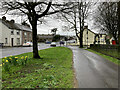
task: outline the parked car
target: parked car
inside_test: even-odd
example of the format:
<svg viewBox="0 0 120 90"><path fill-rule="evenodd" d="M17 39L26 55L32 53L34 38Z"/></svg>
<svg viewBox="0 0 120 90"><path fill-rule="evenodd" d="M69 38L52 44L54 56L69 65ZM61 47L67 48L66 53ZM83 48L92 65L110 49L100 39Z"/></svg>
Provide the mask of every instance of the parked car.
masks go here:
<svg viewBox="0 0 120 90"><path fill-rule="evenodd" d="M55 47L56 47L56 42L52 42L50 46Z"/></svg>
<svg viewBox="0 0 120 90"><path fill-rule="evenodd" d="M22 45L24 46L32 46L34 44L31 42L27 42Z"/></svg>
<svg viewBox="0 0 120 90"><path fill-rule="evenodd" d="M60 46L65 44L65 42L64 41L60 41Z"/></svg>
<svg viewBox="0 0 120 90"><path fill-rule="evenodd" d="M0 47L3 47L3 43L0 43Z"/></svg>
<svg viewBox="0 0 120 90"><path fill-rule="evenodd" d="M66 42L68 43L75 43L77 41L73 40L69 40L69 41Z"/></svg>
<svg viewBox="0 0 120 90"><path fill-rule="evenodd" d="M51 42L50 41L46 41L45 44L51 44Z"/></svg>

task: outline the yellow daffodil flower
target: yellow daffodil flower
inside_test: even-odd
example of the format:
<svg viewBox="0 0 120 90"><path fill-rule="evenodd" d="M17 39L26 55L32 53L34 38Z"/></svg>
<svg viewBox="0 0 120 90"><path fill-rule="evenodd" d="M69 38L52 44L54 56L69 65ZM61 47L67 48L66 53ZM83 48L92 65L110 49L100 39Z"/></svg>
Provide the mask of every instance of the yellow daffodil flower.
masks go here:
<svg viewBox="0 0 120 90"><path fill-rule="evenodd" d="M8 60L5 61L8 62Z"/></svg>
<svg viewBox="0 0 120 90"><path fill-rule="evenodd" d="M3 65L1 64L0 64L1 67Z"/></svg>
<svg viewBox="0 0 120 90"><path fill-rule="evenodd" d="M24 56L22 56L21 59L24 59Z"/></svg>
<svg viewBox="0 0 120 90"><path fill-rule="evenodd" d="M16 61L18 61L17 59Z"/></svg>
<svg viewBox="0 0 120 90"><path fill-rule="evenodd" d="M3 57L6 59L8 57Z"/></svg>
<svg viewBox="0 0 120 90"><path fill-rule="evenodd" d="M27 59L27 56L26 57Z"/></svg>
<svg viewBox="0 0 120 90"><path fill-rule="evenodd" d="M19 57L14 57L17 59Z"/></svg>

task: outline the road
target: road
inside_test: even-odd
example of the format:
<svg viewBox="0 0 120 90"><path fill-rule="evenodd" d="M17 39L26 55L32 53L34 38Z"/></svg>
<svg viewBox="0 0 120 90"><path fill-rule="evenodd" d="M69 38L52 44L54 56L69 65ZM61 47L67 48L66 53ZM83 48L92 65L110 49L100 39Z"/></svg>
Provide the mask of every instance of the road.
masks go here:
<svg viewBox="0 0 120 90"><path fill-rule="evenodd" d="M23 53L32 52L33 51L32 47L6 47L8 48L4 47L6 48L1 48L0 51L0 58L6 57L12 55L18 55ZM39 44L38 43L38 48L39 50L43 49L50 48L50 44L46 44L43 43Z"/></svg>
<svg viewBox="0 0 120 90"><path fill-rule="evenodd" d="M73 52L73 57L74 67L76 75L76 77L78 84L78 88L118 88L118 66L115 64L103 58L98 55L93 53L86 50L81 49L76 46L69 46L69 48L71 48Z"/></svg>

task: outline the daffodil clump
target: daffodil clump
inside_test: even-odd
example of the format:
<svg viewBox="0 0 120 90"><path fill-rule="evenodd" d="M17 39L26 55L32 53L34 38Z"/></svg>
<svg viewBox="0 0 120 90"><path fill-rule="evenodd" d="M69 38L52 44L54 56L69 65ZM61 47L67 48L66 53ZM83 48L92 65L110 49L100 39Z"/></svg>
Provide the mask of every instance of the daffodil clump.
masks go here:
<svg viewBox="0 0 120 90"><path fill-rule="evenodd" d="M5 71L10 71L10 66L14 65L12 66L22 65L26 65L28 60L28 56L23 56L19 58L17 57L9 56L11 57L4 57L2 60L2 64L0 64L0 66L3 66Z"/></svg>

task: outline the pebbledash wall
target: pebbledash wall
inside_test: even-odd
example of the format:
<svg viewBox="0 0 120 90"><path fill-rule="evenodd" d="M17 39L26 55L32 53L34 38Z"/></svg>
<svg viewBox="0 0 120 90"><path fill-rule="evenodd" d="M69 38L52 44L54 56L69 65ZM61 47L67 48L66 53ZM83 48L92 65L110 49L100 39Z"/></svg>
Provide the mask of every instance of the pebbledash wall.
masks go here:
<svg viewBox="0 0 120 90"><path fill-rule="evenodd" d="M24 43L30 41L31 43L32 39L32 31L29 26L26 26L14 23L11 24L11 22L7 20L6 21L5 19L6 23L4 21L4 24L2 20L0 20L0 45L2 42L3 46L22 46L23 44ZM25 35L26 32L26 37L22 37ZM14 28L15 26L17 29ZM12 28L10 27L14 27ZM11 33L12 32L14 33Z"/></svg>
<svg viewBox="0 0 120 90"><path fill-rule="evenodd" d="M17 31L19 31L14 29L10 29L5 25L1 23L3 22L0 22L2 28L0 30L1 34L0 32L1 35L0 42L3 43L3 46L12 46L12 41L11 41L13 37L13 46L18 46L22 45L22 31L20 31L19 29L20 33L21 34L17 35ZM17 40L19 38L20 40L19 44ZM15 33L11 34L11 32L12 31ZM6 41L6 39L7 39L7 40Z"/></svg>

